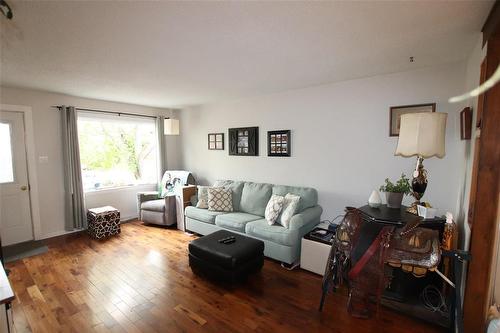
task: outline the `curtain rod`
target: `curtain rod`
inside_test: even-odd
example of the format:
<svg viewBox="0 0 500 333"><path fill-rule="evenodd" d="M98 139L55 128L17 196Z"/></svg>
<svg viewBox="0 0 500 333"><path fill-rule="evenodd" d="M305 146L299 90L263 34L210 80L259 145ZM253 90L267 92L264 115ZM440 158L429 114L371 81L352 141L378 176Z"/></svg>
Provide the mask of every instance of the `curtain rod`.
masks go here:
<svg viewBox="0 0 500 333"><path fill-rule="evenodd" d="M119 116L123 115L130 116L134 116L152 118L158 118L159 116L144 115L131 113L121 112L103 110L75 107L76 110L83 111L93 112L110 114L114 114ZM60 105L54 105L56 106L52 106L52 108L56 108L60 110L63 107ZM170 119L167 117L165 117L165 119Z"/></svg>

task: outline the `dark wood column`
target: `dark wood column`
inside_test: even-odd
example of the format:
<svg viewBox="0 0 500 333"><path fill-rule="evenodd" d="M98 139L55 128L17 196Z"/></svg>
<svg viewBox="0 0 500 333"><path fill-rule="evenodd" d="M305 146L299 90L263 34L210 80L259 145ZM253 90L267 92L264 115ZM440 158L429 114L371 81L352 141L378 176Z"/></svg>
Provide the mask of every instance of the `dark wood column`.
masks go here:
<svg viewBox="0 0 500 333"><path fill-rule="evenodd" d="M491 301L493 279L497 261L497 240L499 219L500 159L500 84L498 84L485 93L478 101L484 104L478 106L478 110L482 110L478 115L477 125L480 129L480 136L476 140L476 152L473 167L473 176L471 190L469 213L469 222L471 226L471 245L470 249L472 257L468 270L464 304L464 318L465 332L481 332L485 331L487 311ZM487 55L484 63L486 78L490 78L500 63L500 34L496 33L489 36L487 43Z"/></svg>

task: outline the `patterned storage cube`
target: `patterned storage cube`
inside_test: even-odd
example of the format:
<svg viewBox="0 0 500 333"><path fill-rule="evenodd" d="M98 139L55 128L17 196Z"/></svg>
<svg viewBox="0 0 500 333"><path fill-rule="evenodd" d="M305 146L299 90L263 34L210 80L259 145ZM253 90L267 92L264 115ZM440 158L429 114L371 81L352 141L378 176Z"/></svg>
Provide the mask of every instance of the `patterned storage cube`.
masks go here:
<svg viewBox="0 0 500 333"><path fill-rule="evenodd" d="M109 206L94 208L88 210L87 214L88 228L88 232L91 237L95 239L100 239L121 233L120 224L120 212L113 207Z"/></svg>

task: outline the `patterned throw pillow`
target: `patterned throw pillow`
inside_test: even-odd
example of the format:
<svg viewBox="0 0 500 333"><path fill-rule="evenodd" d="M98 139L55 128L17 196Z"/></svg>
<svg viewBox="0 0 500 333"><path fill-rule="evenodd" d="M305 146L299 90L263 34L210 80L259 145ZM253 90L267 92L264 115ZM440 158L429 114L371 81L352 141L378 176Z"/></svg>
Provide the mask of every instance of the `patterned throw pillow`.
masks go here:
<svg viewBox="0 0 500 333"><path fill-rule="evenodd" d="M198 186L198 201L196 207L198 208L207 209L208 207L208 189L212 187L209 186Z"/></svg>
<svg viewBox="0 0 500 333"><path fill-rule="evenodd" d="M281 215L279 219L279 223L286 228L289 228L289 224L292 217L296 212L299 204L300 198L300 196L295 195L288 193L284 198L284 202L282 211Z"/></svg>
<svg viewBox="0 0 500 333"><path fill-rule="evenodd" d="M282 210L284 201L284 197L282 196L276 195L272 195L266 207L265 212L265 218L267 221L269 225L273 225L278 218Z"/></svg>
<svg viewBox="0 0 500 333"><path fill-rule="evenodd" d="M232 193L231 189L222 188L218 187L208 188L208 211L214 211L231 212L233 211L232 200Z"/></svg>

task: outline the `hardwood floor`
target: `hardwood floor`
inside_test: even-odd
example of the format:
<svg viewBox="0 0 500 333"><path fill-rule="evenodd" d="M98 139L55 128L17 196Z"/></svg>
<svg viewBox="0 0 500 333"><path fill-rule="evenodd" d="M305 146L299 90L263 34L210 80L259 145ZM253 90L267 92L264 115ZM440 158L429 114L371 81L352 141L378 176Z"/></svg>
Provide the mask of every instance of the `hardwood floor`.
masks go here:
<svg viewBox="0 0 500 333"><path fill-rule="evenodd" d="M189 267L187 257L187 243L194 238L176 230L145 226L138 222L122 225L122 234L102 242L93 241L83 234L70 239L51 242L47 253L7 264L11 270L10 279L16 294L16 299L13 303L13 315L16 332L215 332L412 332L441 332L442 330L383 308L379 317L368 320L354 319L347 314L345 291L328 296L324 310L321 314L317 310L320 295L321 277L302 270L286 271L276 262L267 259L262 272L251 277L245 284L231 288L213 284L193 274Z"/></svg>

